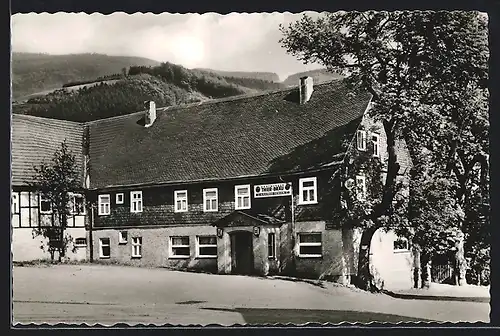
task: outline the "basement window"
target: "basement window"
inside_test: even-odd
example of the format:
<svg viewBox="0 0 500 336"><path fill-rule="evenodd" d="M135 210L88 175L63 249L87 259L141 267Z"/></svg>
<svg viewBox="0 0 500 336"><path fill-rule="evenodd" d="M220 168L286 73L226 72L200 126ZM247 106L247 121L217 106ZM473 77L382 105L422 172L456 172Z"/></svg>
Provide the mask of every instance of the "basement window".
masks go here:
<svg viewBox="0 0 500 336"><path fill-rule="evenodd" d="M357 133L357 149L363 151L367 150L366 149L366 131L362 130L358 130Z"/></svg>
<svg viewBox="0 0 500 336"><path fill-rule="evenodd" d="M250 185L239 185L235 186L235 208L236 210L249 209L251 208L250 187Z"/></svg>
<svg viewBox="0 0 500 336"><path fill-rule="evenodd" d="M188 195L187 190L178 190L174 192L175 212L186 212L188 209Z"/></svg>
<svg viewBox="0 0 500 336"><path fill-rule="evenodd" d="M98 215L109 215L110 213L110 196L109 194L105 194L103 195L99 195L98 198Z"/></svg>
<svg viewBox="0 0 500 336"><path fill-rule="evenodd" d="M108 238L100 238L99 242L100 248L100 258L110 258L110 239Z"/></svg>
<svg viewBox="0 0 500 336"><path fill-rule="evenodd" d="M188 258L190 255L190 250L189 239L188 235L183 237L171 237L170 240L171 245L170 243L171 248L170 255L171 258Z"/></svg>
<svg viewBox="0 0 500 336"><path fill-rule="evenodd" d="M299 179L299 204L303 205L308 204L313 204L317 203L317 181L316 177L312 177L308 178L303 178Z"/></svg>
<svg viewBox="0 0 500 336"><path fill-rule="evenodd" d="M299 233L299 257L322 257L322 237L321 233Z"/></svg>
<svg viewBox="0 0 500 336"><path fill-rule="evenodd" d="M217 256L217 238L214 236L199 236L198 239L198 257L203 258L216 258Z"/></svg>
<svg viewBox="0 0 500 336"><path fill-rule="evenodd" d="M130 211L133 213L138 213L142 212L143 208L142 196L142 191L133 191L130 193L131 205Z"/></svg>
<svg viewBox="0 0 500 336"><path fill-rule="evenodd" d="M142 237L132 237L132 258L140 258L142 255Z"/></svg>

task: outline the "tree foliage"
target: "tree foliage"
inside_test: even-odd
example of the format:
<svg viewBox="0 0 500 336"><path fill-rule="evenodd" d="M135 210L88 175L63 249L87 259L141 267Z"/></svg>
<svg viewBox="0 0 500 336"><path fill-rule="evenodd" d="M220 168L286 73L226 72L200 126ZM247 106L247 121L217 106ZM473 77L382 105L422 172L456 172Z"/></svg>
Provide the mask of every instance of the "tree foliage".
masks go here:
<svg viewBox="0 0 500 336"><path fill-rule="evenodd" d="M33 177L33 181L28 184L43 197L50 201L52 213L52 222L50 226L44 226L34 229L34 236L43 236L48 239L48 244L45 248L50 252L52 260L54 257L54 252L58 252L59 262L65 256L71 241L71 237L66 234L67 220L71 213L71 204L70 194L82 188L76 166L76 159L69 149L65 140L54 154L50 163L44 163L34 167L35 173Z"/></svg>
<svg viewBox="0 0 500 336"><path fill-rule="evenodd" d="M422 243L426 243L428 219L434 227L430 229L435 235L439 232L450 232L441 242L455 235L447 227L464 228L462 216L457 216L463 208L468 209L464 201L467 194L466 182L472 168L477 161L483 163L488 152L487 139L488 130L485 93L488 76L488 57L486 19L478 12L448 11L406 11L384 12L369 11L365 12L341 12L326 14L315 19L305 15L298 21L281 28L284 36L280 41L287 51L305 63L321 63L330 71L344 75L346 82L355 87L364 88L372 94L373 105L369 115L382 124L387 136L387 150L386 175L379 202L368 204L373 225L381 227L388 223L392 226L396 223L408 232L411 225L417 241L422 234ZM399 163L395 145L398 139L406 140L415 164L409 202L414 204L412 211L396 210L393 205L397 197ZM424 151L430 151L432 168L419 161ZM406 212L413 217L411 221L393 220ZM452 196L451 201L437 197L440 195ZM415 211L417 205L423 207L421 211ZM487 165L483 164L482 172L487 171ZM436 216L440 213L446 214L441 217ZM477 113L478 106L482 112Z"/></svg>

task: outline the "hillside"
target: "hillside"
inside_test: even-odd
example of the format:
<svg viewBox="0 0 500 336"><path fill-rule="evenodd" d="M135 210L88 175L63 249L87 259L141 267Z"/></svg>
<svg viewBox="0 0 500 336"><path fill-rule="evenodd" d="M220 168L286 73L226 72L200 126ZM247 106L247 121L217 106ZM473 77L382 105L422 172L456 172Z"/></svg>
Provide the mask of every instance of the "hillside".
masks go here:
<svg viewBox="0 0 500 336"><path fill-rule="evenodd" d="M47 94L30 98L26 103L13 105L13 113L18 113L83 122L131 113L143 109L143 103L147 100L154 100L158 106L169 106L201 101L213 98L220 98L255 92L259 90L241 86L227 81L222 77L188 69L181 66L169 63L163 63L158 66L149 67L143 66L130 66L128 74L120 76L109 76L99 81L78 82L52 91Z"/></svg>
<svg viewBox="0 0 500 336"><path fill-rule="evenodd" d="M297 73L289 76L283 81L283 85L287 87L291 86L295 86L299 84L300 78L304 76L308 76L312 77L315 84L317 84L342 77L338 74L329 72L325 69L317 69L309 71Z"/></svg>
<svg viewBox="0 0 500 336"><path fill-rule="evenodd" d="M113 74L122 73L122 68L127 68L133 65L146 66L154 66L159 64L159 62L140 57L110 56L99 54L86 54L54 55L27 53L20 53L14 52L12 55L12 87L14 100L18 99L31 94L42 91L49 91L60 87L64 84L69 82L91 80L104 76Z"/></svg>
<svg viewBox="0 0 500 336"><path fill-rule="evenodd" d="M192 70L202 71L216 74L223 77L231 77L240 78L253 79L270 82L274 82L276 83L280 82L279 76L275 73L267 72L256 72L234 71L227 71L217 70L205 68L196 68Z"/></svg>

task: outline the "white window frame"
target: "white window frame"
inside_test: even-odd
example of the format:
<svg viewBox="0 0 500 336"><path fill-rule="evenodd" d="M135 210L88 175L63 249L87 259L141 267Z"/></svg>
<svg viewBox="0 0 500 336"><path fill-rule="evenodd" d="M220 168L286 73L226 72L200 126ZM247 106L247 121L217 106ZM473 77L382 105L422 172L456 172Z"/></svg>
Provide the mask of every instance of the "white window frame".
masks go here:
<svg viewBox="0 0 500 336"><path fill-rule="evenodd" d="M131 250L132 248L131 257L134 258L141 258L142 256L142 237L138 236L135 236L131 238ZM136 253L136 249L137 249L139 253Z"/></svg>
<svg viewBox="0 0 500 336"><path fill-rule="evenodd" d="M269 232L268 235L268 240L267 244L268 248L268 258L271 259L276 259L276 253L277 249L276 244L276 233L274 232ZM272 254L273 255L269 254L269 250L270 244L272 242ZM272 236L272 240L271 242L270 239Z"/></svg>
<svg viewBox="0 0 500 336"><path fill-rule="evenodd" d="M110 215L111 206L111 201L110 194L101 194L99 195L98 196L98 215L102 216L106 215ZM104 211L101 211L101 205L107 205L107 212L105 208ZM106 198L104 197L108 197L109 202L104 202L103 203L102 198Z"/></svg>
<svg viewBox="0 0 500 336"><path fill-rule="evenodd" d="M318 203L317 181L317 177L310 177L306 178L300 178L299 181L299 205L316 204ZM314 199L313 201L309 200L304 200L303 193L306 190L313 190L314 192ZM314 185L311 187L305 187L303 186L304 182L314 182Z"/></svg>
<svg viewBox="0 0 500 336"><path fill-rule="evenodd" d="M365 151L366 149L366 141L367 135L365 130L357 130L356 137L356 145L357 149L361 151Z"/></svg>
<svg viewBox="0 0 500 336"><path fill-rule="evenodd" d="M128 242L128 231L124 230L118 232L118 243L121 244L127 244ZM123 237L122 233L125 233L125 240Z"/></svg>
<svg viewBox="0 0 500 336"><path fill-rule="evenodd" d="M188 191L186 190L175 190L174 193L174 212L179 212L177 213L183 212L187 212L189 208L188 195ZM185 199L186 208L184 209L182 209L182 201L185 200L177 195L182 193L185 193ZM180 201L181 201L181 209L178 209L177 206L177 202Z"/></svg>
<svg viewBox="0 0 500 336"><path fill-rule="evenodd" d="M405 237L397 236L393 243L393 252L408 252L410 251L409 247L409 240ZM406 244L407 248L400 249L398 248L394 248L394 242L398 241L396 240L402 240L406 242Z"/></svg>
<svg viewBox="0 0 500 336"><path fill-rule="evenodd" d="M366 200L367 194L366 181L366 177L363 175L357 175L356 178L355 183L356 197L358 201L362 201ZM359 192L358 181L362 181L362 193Z"/></svg>
<svg viewBox="0 0 500 336"><path fill-rule="evenodd" d="M197 255L195 255L199 258L217 258L217 238L215 235L204 235L200 236L197 236L197 240L196 238L197 245L196 249ZM200 253L200 251L202 247L215 247L216 249L216 254L214 255L204 255ZM200 238L204 238L205 237L209 237L214 238L216 239L216 243L214 244L200 244Z"/></svg>
<svg viewBox="0 0 500 336"><path fill-rule="evenodd" d="M51 214L52 212L52 204L49 199L45 197L41 194L39 194L39 210L40 214ZM51 209L47 211L43 211L42 208L42 202L49 202L50 208Z"/></svg>
<svg viewBox="0 0 500 336"><path fill-rule="evenodd" d="M142 191L131 191L130 194L130 212L133 213L141 213L143 210L143 198ZM136 209L134 211L134 205L136 205ZM138 198L134 198L134 196L139 196Z"/></svg>
<svg viewBox="0 0 500 336"><path fill-rule="evenodd" d="M79 238L75 238L75 241L74 246L78 248L88 247L87 246L87 238L85 237L77 237ZM83 239L85 240L85 244L79 244L77 243L77 239Z"/></svg>
<svg viewBox="0 0 500 336"><path fill-rule="evenodd" d="M371 136L372 136L371 143L372 141L373 155L375 157L380 157L380 135L377 133L372 133ZM372 140L375 136L376 140Z"/></svg>
<svg viewBox="0 0 500 336"><path fill-rule="evenodd" d="M236 185L234 190L235 196L235 210L241 210L250 209L251 207L251 191L250 184L245 184L247 185ZM238 195L238 190L240 190L241 189L246 189L248 193L248 195ZM244 206L244 198L248 196L248 206ZM241 207L238 206L238 199L242 197Z"/></svg>
<svg viewBox="0 0 500 336"><path fill-rule="evenodd" d="M71 214L76 215L81 215L86 214L85 200L84 195L77 193L70 193L71 210ZM76 198L82 198L84 203L83 210L82 212L78 212L76 208Z"/></svg>
<svg viewBox="0 0 500 336"><path fill-rule="evenodd" d="M169 254L169 258L176 259L186 259L190 258L191 254L190 241L190 237L188 236L171 236L170 239L170 245L169 243L170 249ZM186 246L189 250L189 254L187 255L174 255L173 252L174 248L186 248ZM186 245L173 245L173 240L176 238L188 238L188 244Z"/></svg>
<svg viewBox="0 0 500 336"><path fill-rule="evenodd" d="M218 189L216 188L206 188L208 189L203 189L203 208L204 212L217 212L218 210ZM208 200L212 200L215 199L215 207L214 209L210 208L211 209L207 208L207 202ZM210 192L215 192L215 198L213 197L208 198L206 194Z"/></svg>
<svg viewBox="0 0 500 336"><path fill-rule="evenodd" d="M11 197L11 210L12 214L16 214L20 213L20 196L18 192L12 192Z"/></svg>
<svg viewBox="0 0 500 336"><path fill-rule="evenodd" d="M115 203L118 204L124 204L124 193L117 193L115 196ZM121 197L121 200L118 199Z"/></svg>
<svg viewBox="0 0 500 336"><path fill-rule="evenodd" d="M321 258L323 255L323 245L322 247L323 240L322 233L320 232L301 232L299 233L298 234L298 256L304 258ZM320 246L321 248L321 254L301 254L300 251L300 247L303 246ZM300 240L300 235L319 235L321 238L321 242L306 242L302 243Z"/></svg>
<svg viewBox="0 0 500 336"><path fill-rule="evenodd" d="M101 237L103 238L99 238L99 257L102 259L109 259L111 256L111 246L110 248L111 243L111 239L107 237ZM108 256L104 256L103 251L103 247L104 247L107 246L109 247L109 254ZM103 244L103 240L108 240L108 244L106 245Z"/></svg>

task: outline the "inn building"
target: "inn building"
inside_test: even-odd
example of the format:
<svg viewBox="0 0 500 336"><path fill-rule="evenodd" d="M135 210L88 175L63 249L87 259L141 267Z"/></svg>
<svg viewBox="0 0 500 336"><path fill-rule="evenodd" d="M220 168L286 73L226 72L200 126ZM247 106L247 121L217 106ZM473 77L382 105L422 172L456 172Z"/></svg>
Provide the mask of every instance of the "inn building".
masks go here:
<svg viewBox="0 0 500 336"><path fill-rule="evenodd" d="M40 237L32 238L32 227L53 224L50 205L25 184L33 174L33 166L50 158L65 138L76 157L82 188L73 194L73 214L68 220L68 232L73 238L74 246L68 258L142 266L151 266L229 274L284 274L325 279L347 283L356 275L361 236L360 229L342 227L334 217L340 201L329 196L332 189L345 187L345 168L353 154L361 152L384 160L387 156L383 128L368 117L371 96L364 92L351 90L340 80L314 85L311 77L304 77L294 88L158 109L153 102L148 102L145 111L84 123L79 123L13 114L12 119L12 244L13 260L28 260L46 257L40 249ZM412 254L407 241L391 232L379 231L372 238L371 266L387 287L412 287ZM402 178L411 162L404 143L398 143L398 156ZM362 194L367 177L360 171L356 176L356 184Z"/></svg>

